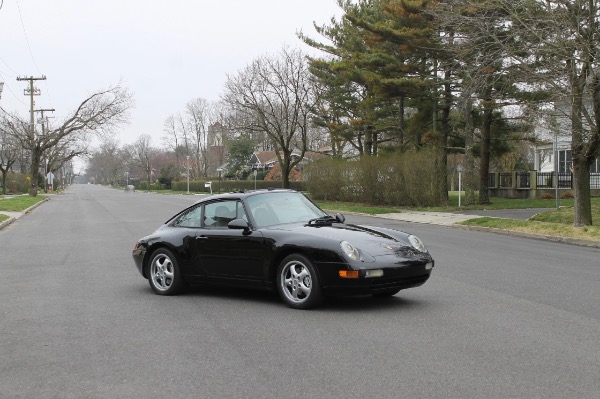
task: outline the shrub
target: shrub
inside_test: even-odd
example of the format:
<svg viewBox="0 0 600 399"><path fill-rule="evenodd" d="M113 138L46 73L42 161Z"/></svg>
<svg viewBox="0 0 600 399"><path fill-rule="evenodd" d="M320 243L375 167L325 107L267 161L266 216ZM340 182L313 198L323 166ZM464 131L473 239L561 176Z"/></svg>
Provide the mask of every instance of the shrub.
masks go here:
<svg viewBox="0 0 600 399"><path fill-rule="evenodd" d="M561 200L562 199L573 199L574 197L573 193L571 192L566 192L560 195Z"/></svg>
<svg viewBox="0 0 600 399"><path fill-rule="evenodd" d="M6 179L6 192L12 194L25 193L29 193L29 176L19 173L8 172ZM0 185L2 182L0 173L0 175ZM0 188L0 193L2 193L2 188Z"/></svg>
<svg viewBox="0 0 600 399"><path fill-rule="evenodd" d="M540 199L544 199L547 200L555 198L549 193L545 192L540 195Z"/></svg>
<svg viewBox="0 0 600 399"><path fill-rule="evenodd" d="M235 191L252 190L255 188L255 184L254 180L223 180L213 179L215 180L190 181L190 192L201 193L210 193L210 188L204 186L207 181L212 181L212 193L218 193L220 184L220 190L222 193ZM256 180L256 189L281 188L282 186L282 182L272 181ZM178 191L187 191L187 181L173 182L171 190ZM300 181L295 182L290 182L290 188L299 191L305 191L304 182Z"/></svg>
<svg viewBox="0 0 600 399"><path fill-rule="evenodd" d="M434 206L446 204L447 194L443 189L446 176L442 159L443 154L435 150L423 150L416 152L377 157L365 157L359 160L352 161L336 159L327 159L315 162L305 169L307 180L307 188L313 198L318 199L337 201L360 202L372 204L383 204L401 206Z"/></svg>

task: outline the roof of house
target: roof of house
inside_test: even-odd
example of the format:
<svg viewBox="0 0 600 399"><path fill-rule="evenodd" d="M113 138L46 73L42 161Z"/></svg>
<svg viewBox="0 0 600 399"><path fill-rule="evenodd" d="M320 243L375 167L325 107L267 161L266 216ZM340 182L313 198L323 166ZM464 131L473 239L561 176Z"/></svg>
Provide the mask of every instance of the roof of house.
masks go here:
<svg viewBox="0 0 600 399"><path fill-rule="evenodd" d="M264 165L272 163L276 163L278 160L275 151L255 151L254 155L260 163ZM304 158L308 160L313 161L323 159L328 157L327 155L317 152L309 151L304 152ZM294 149L292 156L300 156L301 152Z"/></svg>
<svg viewBox="0 0 600 399"><path fill-rule="evenodd" d="M272 159L277 157L276 156L275 151L255 151L253 155L255 156L260 164L265 164Z"/></svg>

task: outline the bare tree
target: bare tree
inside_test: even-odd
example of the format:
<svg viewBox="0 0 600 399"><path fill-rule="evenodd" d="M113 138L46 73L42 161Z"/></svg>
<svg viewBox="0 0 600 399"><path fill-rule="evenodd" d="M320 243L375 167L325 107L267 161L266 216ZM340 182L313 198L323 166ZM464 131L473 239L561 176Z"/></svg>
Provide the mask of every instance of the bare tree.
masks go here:
<svg viewBox="0 0 600 399"><path fill-rule="evenodd" d="M162 137L162 142L168 149L172 151L175 156L175 164L177 168L176 174L181 175L180 147L180 136L177 128L177 124L174 116L170 115L165 121L163 125L163 130L164 134Z"/></svg>
<svg viewBox="0 0 600 399"><path fill-rule="evenodd" d="M213 104L202 98L198 98L187 103L185 108L186 122L186 127L192 139L192 147L194 162L197 166L201 175L206 176L207 174L209 160L208 151L208 132L211 125L216 122L217 113Z"/></svg>
<svg viewBox="0 0 600 399"><path fill-rule="evenodd" d="M153 164L153 159L157 151L151 146L151 136L143 134L138 137L134 144L128 146L126 149L129 159L131 159L135 166L142 168L147 178L148 185L147 189L150 189L150 184L152 180Z"/></svg>
<svg viewBox="0 0 600 399"><path fill-rule="evenodd" d="M96 176L100 176L100 182L105 183L109 182L115 186L122 177L123 177L126 171L126 156L125 152L120 146L117 140L106 138L100 145L89 157L87 169L87 175L92 174Z"/></svg>
<svg viewBox="0 0 600 399"><path fill-rule="evenodd" d="M112 133L114 128L128 121L129 111L133 105L133 98L131 93L125 88L120 85L116 85L90 95L66 118L58 128L50 129L42 134L38 134L28 122L18 119L8 119L8 128L10 133L19 143L25 149L31 152L31 171L32 177L29 195L37 196L37 184L39 176L39 169L43 153L56 146L68 143L80 143L79 151L72 151L62 161L66 161L88 150L81 143L88 143L91 135L101 136Z"/></svg>
<svg viewBox="0 0 600 399"><path fill-rule="evenodd" d="M224 101L234 110L249 117L250 124L244 127L247 130L265 133L274 145L282 171L283 187L289 188L289 175L294 166L301 161L307 148L307 138L310 120L309 115L314 96L310 84L306 58L300 50L284 48L278 55L270 57L266 56L258 58L236 75L228 77L225 87ZM301 156L293 161L292 153L295 148L299 148Z"/></svg>
<svg viewBox="0 0 600 399"><path fill-rule="evenodd" d="M19 148L15 139L9 134L8 121L6 117L3 117L0 121L0 171L2 174L2 193L6 195L6 181L8 172L19 158Z"/></svg>

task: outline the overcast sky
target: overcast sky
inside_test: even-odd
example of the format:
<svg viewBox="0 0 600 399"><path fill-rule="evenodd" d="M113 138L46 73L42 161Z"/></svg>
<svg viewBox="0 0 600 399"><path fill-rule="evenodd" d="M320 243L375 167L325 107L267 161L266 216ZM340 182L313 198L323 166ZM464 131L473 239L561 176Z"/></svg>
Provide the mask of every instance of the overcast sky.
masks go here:
<svg viewBox="0 0 600 399"><path fill-rule="evenodd" d="M319 38L313 27L313 20L319 25L328 23L333 15L341 15L335 0L164 0L0 0L0 81L5 83L0 104L5 110L29 117L29 98L23 94L27 82L17 82L16 77L46 76L48 80L36 82L42 94L36 98L35 108L55 108L55 121L60 121L91 93L122 81L134 93L136 106L132 113L131 124L123 128L119 136L120 143L131 143L141 134L151 134L155 145L160 144L164 120L170 115L182 111L187 102L198 97L216 101L222 93L227 74L234 74L258 56L279 51L285 45L309 50L295 35L300 30L312 37Z"/></svg>

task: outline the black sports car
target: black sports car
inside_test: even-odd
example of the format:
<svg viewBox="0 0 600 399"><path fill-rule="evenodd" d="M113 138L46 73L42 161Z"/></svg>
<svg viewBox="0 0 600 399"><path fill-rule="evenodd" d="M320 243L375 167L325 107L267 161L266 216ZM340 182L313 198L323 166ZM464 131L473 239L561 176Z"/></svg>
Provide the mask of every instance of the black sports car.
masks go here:
<svg viewBox="0 0 600 399"><path fill-rule="evenodd" d="M133 257L139 272L148 279L151 287L158 295L173 295L188 285L207 284L275 289L286 304L293 308L306 309L319 305L325 296L331 294L371 294L377 296L392 296L402 289L421 286L429 277L435 262L419 238L397 230L375 227L346 224L343 215L329 216L302 194L291 190L258 190L211 196L178 213L152 234L140 239L135 245Z"/></svg>

